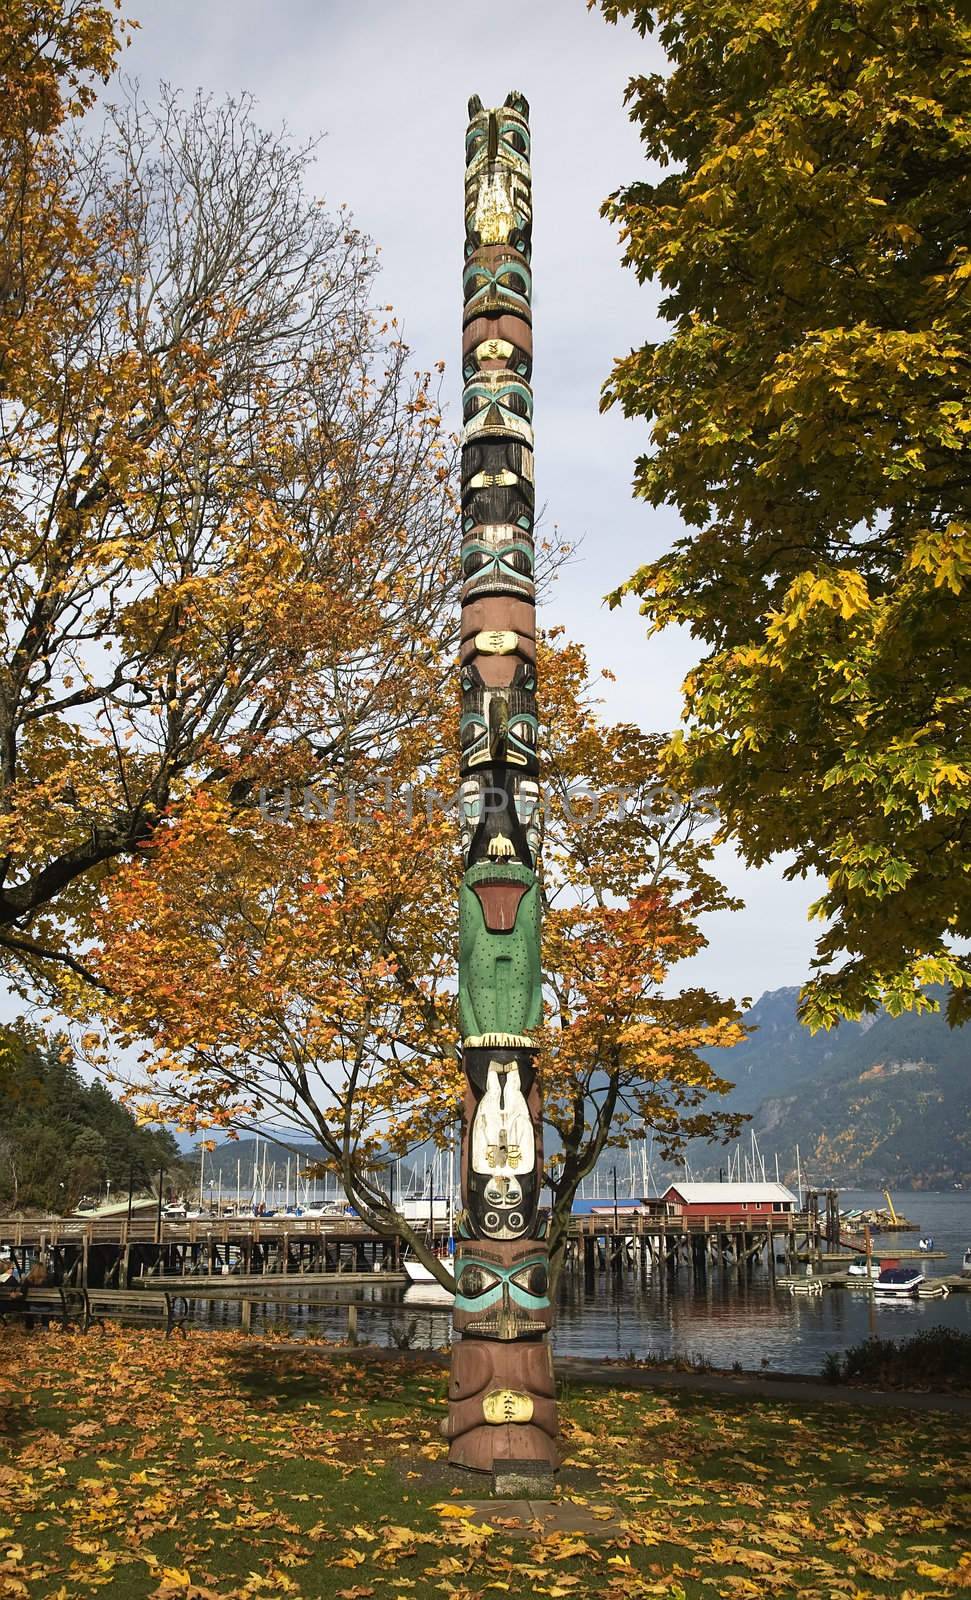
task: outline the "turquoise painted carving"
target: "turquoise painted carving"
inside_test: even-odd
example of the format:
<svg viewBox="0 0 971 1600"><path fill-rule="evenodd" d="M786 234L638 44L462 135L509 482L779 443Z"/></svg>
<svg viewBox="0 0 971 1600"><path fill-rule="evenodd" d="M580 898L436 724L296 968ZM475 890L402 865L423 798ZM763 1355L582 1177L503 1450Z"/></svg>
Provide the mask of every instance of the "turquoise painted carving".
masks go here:
<svg viewBox="0 0 971 1600"><path fill-rule="evenodd" d="M482 1337L509 1340L542 1334L549 1328L552 1316L549 1288L548 1256L541 1243L504 1249L484 1242L463 1245L457 1279L453 1319L456 1330Z"/></svg>

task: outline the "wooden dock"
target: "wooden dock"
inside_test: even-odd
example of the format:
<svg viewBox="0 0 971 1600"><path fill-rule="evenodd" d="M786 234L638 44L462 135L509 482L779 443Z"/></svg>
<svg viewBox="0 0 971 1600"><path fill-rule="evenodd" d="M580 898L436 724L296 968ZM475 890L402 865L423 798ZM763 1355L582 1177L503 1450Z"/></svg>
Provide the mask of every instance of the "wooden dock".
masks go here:
<svg viewBox="0 0 971 1600"><path fill-rule="evenodd" d="M877 1280L841 1272L823 1272L808 1276L780 1276L776 1281L777 1288L803 1292L817 1293L831 1289L855 1289L866 1292L875 1285ZM918 1297L930 1298L940 1295L945 1290L949 1293L971 1293L971 1279L957 1273L938 1277L926 1276L916 1293ZM934 1252L936 1259L947 1259L944 1252Z"/></svg>
<svg viewBox="0 0 971 1600"><path fill-rule="evenodd" d="M144 1209L102 1217L0 1218L0 1246L8 1246L21 1262L39 1258L49 1264L58 1282L79 1286L126 1288L146 1275L158 1280L200 1275L245 1277L339 1275L399 1272L401 1263L401 1243L376 1234L359 1218L280 1215L270 1217L214 1216L177 1220ZM589 1277L603 1271L617 1272L691 1269L700 1274L713 1267L746 1270L763 1260L771 1272L794 1274L801 1260L822 1268L852 1260L855 1242L842 1239L835 1196L828 1196L825 1214L813 1203L802 1213L771 1213L743 1218L669 1215L620 1207L572 1218L563 1268ZM428 1222L414 1224L415 1231L438 1248L446 1243L447 1224L443 1215L431 1236ZM898 1258L943 1259L941 1253L892 1249L873 1252Z"/></svg>
<svg viewBox="0 0 971 1600"><path fill-rule="evenodd" d="M325 1273L244 1275L144 1275L135 1280L138 1287L149 1293L159 1289L178 1296L186 1302L190 1316L197 1301L239 1307L240 1327L245 1332L251 1330L254 1306L311 1306L342 1311L345 1316L348 1342L357 1343L359 1311L402 1306L401 1295L386 1292L408 1284L407 1274L395 1271L362 1273L350 1271Z"/></svg>
<svg viewBox="0 0 971 1600"><path fill-rule="evenodd" d="M44 1259L59 1282L88 1287L127 1287L144 1275L179 1278L205 1273L214 1278L230 1268L245 1276L322 1274L347 1278L353 1272L370 1279L373 1274L400 1270L400 1242L376 1234L357 1218L261 1217L221 1217L174 1220L143 1212L103 1218L51 1217L0 1220L0 1246L8 1246L22 1265L28 1257ZM444 1245L445 1235L436 1231L434 1243ZM414 1230L428 1237L427 1224Z"/></svg>

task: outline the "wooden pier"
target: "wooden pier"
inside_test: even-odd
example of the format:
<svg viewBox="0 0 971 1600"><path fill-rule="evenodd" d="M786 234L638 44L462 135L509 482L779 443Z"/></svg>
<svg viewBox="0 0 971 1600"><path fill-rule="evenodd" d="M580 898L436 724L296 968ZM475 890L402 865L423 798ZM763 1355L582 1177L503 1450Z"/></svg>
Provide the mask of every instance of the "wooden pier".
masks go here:
<svg viewBox="0 0 971 1600"><path fill-rule="evenodd" d="M28 1256L47 1262L58 1282L87 1287L125 1287L145 1275L184 1278L202 1273L213 1277L231 1270L244 1276L330 1274L367 1276L400 1271L400 1243L373 1233L358 1219L296 1217L213 1217L175 1221L140 1212L128 1217L0 1219L0 1246L9 1247L21 1266ZM444 1243L444 1235L436 1232L435 1244Z"/></svg>
<svg viewBox="0 0 971 1600"><path fill-rule="evenodd" d="M175 1220L141 1209L130 1216L0 1219L0 1246L8 1246L21 1263L36 1257L48 1263L58 1282L80 1286L125 1288L146 1277L158 1280L200 1275L241 1277L362 1275L399 1273L401 1265L401 1244L373 1233L359 1218L289 1216L217 1216ZM620 1208L572 1218L563 1270L584 1273L691 1269L699 1273L715 1266L743 1270L764 1259L771 1272L795 1273L801 1261L820 1267L850 1260L857 1243L841 1238L836 1193L826 1195L825 1209L812 1194L803 1213L768 1213L756 1219L670 1215ZM437 1217L432 1246L446 1245L447 1222ZM933 1254L894 1250L884 1253L934 1259ZM428 1239L429 1223L414 1224L416 1232Z"/></svg>
<svg viewBox="0 0 971 1600"><path fill-rule="evenodd" d="M773 1275L778 1264L792 1272L801 1254L817 1252L826 1241L809 1231L812 1219L792 1213L767 1214L761 1219L736 1220L704 1216L680 1217L618 1211L616 1217L602 1213L574 1218L566 1248L565 1269L591 1276L600 1271L652 1271L661 1268L674 1272L686 1267L701 1273L714 1266L743 1270L765 1257Z"/></svg>

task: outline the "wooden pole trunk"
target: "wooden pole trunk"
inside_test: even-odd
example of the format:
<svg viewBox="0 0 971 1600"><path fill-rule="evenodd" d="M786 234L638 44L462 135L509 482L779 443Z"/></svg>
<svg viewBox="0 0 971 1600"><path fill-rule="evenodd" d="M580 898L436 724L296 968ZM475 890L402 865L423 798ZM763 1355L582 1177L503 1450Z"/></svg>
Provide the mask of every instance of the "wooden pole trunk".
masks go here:
<svg viewBox="0 0 971 1600"><path fill-rule="evenodd" d="M470 101L466 145L463 346L461 720L461 813L465 872L460 894L459 1012L465 1073L461 1168L463 1209L457 1232L456 1289L448 1430L452 1465L491 1474L497 1492L538 1495L557 1467L555 1392L548 1334L552 1320L548 1247L538 1212L542 1175L542 1111L534 1034L541 1024L540 897L536 869L540 837L533 524L535 499L532 446L531 179L528 103L515 91L497 109L484 109L477 96Z"/></svg>

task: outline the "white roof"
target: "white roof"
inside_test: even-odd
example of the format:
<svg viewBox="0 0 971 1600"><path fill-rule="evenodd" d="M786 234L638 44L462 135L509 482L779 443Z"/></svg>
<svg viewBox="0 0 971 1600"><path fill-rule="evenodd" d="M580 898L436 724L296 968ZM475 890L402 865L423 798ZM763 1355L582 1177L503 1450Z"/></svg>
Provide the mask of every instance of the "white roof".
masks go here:
<svg viewBox="0 0 971 1600"><path fill-rule="evenodd" d="M675 1182L670 1184L666 1193L676 1192L681 1199L690 1204L710 1204L748 1201L753 1202L788 1202L797 1203L796 1196L784 1185L772 1182L760 1183L730 1182Z"/></svg>

